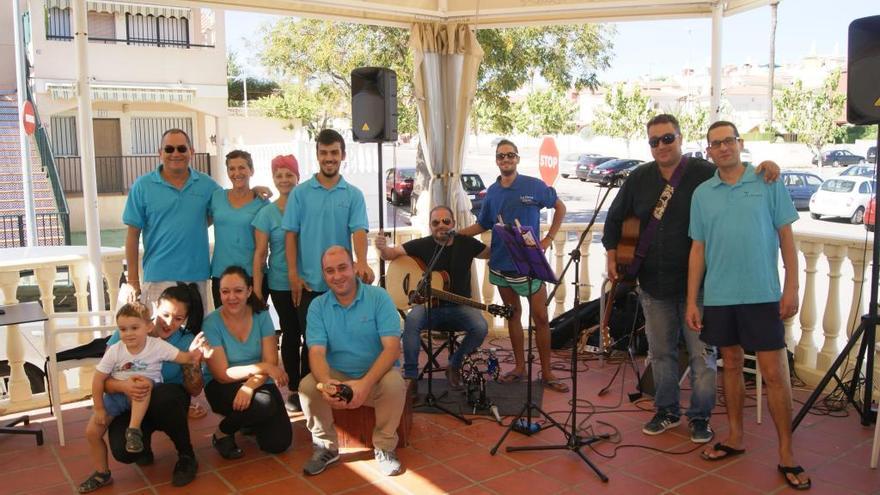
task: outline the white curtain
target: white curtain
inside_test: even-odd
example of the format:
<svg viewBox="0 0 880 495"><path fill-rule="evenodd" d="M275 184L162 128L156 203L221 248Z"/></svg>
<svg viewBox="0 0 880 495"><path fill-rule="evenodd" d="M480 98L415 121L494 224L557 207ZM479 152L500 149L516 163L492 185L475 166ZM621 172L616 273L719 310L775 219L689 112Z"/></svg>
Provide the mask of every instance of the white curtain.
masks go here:
<svg viewBox="0 0 880 495"><path fill-rule="evenodd" d="M474 222L470 210L470 202L461 185L460 176L463 165L467 124L476 88L477 72L484 53L471 27L465 24L415 23L411 30L410 47L413 53L414 89L419 115L419 133L428 177L419 177L424 191L419 195L417 207L418 216L412 222L427 232L428 213L435 205L446 204L452 208L460 229Z"/></svg>

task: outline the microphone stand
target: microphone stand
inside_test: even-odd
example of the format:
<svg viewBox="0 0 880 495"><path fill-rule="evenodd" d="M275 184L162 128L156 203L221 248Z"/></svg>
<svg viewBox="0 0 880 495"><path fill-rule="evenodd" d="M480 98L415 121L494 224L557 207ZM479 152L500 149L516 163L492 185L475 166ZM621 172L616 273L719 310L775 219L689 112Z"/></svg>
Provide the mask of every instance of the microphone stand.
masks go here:
<svg viewBox="0 0 880 495"><path fill-rule="evenodd" d="M468 425L472 424L471 420L463 416L452 411L439 403L438 398L434 395L432 386L434 366L433 351L433 340L431 315L432 297L431 276L438 261L447 244L443 243L438 245L428 265L422 278L416 288L416 294L424 294L425 300L426 320L428 324L428 361L426 365L428 378L428 387L427 392L420 406L423 407L431 407L456 418ZM455 231L453 229L447 233L447 237L454 240Z"/></svg>

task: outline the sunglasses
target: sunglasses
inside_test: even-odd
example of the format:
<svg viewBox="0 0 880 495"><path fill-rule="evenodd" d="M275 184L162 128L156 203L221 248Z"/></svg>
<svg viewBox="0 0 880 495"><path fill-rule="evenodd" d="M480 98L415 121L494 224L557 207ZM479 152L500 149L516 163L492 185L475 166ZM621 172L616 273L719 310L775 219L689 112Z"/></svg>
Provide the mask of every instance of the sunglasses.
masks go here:
<svg viewBox="0 0 880 495"><path fill-rule="evenodd" d="M185 153L189 150L188 146L184 145L172 146L173 145L168 145L163 148L165 153L168 154L172 154L175 150L179 153Z"/></svg>
<svg viewBox="0 0 880 495"><path fill-rule="evenodd" d="M648 141L651 148L657 148L661 142L664 144L668 145L673 143L677 137L677 134L672 133L668 133L658 137L650 137Z"/></svg>
<svg viewBox="0 0 880 495"><path fill-rule="evenodd" d="M717 140L709 142L709 148L714 149L719 149L723 144L727 147L731 147L735 145L741 138L731 136L726 138L722 140Z"/></svg>
<svg viewBox="0 0 880 495"><path fill-rule="evenodd" d="M497 153L496 156L496 160L500 161L506 158L511 160L517 158L519 155L515 152L510 152L506 153Z"/></svg>
<svg viewBox="0 0 880 495"><path fill-rule="evenodd" d="M432 226L435 227L439 226L442 221L442 224L447 226L451 225L452 221L452 219L448 218L443 218L439 220L432 220L431 223Z"/></svg>

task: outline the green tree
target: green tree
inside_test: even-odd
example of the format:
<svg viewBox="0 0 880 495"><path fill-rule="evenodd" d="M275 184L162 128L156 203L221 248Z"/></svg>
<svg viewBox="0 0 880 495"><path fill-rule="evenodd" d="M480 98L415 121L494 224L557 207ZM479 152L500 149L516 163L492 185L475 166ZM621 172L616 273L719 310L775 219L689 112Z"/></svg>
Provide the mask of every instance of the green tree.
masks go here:
<svg viewBox="0 0 880 495"><path fill-rule="evenodd" d="M262 63L285 81L334 92L340 105L332 110L334 115L349 116L350 73L353 68L364 66L383 66L395 70L398 77L399 129L402 134L416 132L418 123L412 84L412 61L409 45L409 30L397 28L314 20L285 18L268 27L263 40ZM478 86L472 122L474 130L485 129L504 134L513 129L511 94L537 77L543 78L557 91L595 87L598 83L597 72L609 66L612 30L602 25L579 25L477 30L477 37L485 53L478 75Z"/></svg>
<svg viewBox="0 0 880 495"><path fill-rule="evenodd" d="M680 124L683 140L686 142L698 142L703 139L708 128L708 109L696 102L692 102L685 107L681 108L677 111L669 111L676 116Z"/></svg>
<svg viewBox="0 0 880 495"><path fill-rule="evenodd" d="M254 106L263 110L268 116L287 121L287 128L294 128L296 123L300 123L312 139L322 130L329 125L331 120L335 115L333 109L339 106L340 102L331 99L337 96L334 92L319 87L313 90L302 85L292 84L284 87L276 94L255 101Z"/></svg>
<svg viewBox="0 0 880 495"><path fill-rule="evenodd" d="M845 135L845 128L838 125L837 120L842 114L845 102L845 96L837 91L840 72L835 70L826 79L820 88L812 89L805 89L801 80L797 80L790 86L782 90L781 94L774 99L776 114L775 122L787 132L796 134L798 142L805 143L815 156L820 157L824 146Z"/></svg>
<svg viewBox="0 0 880 495"><path fill-rule="evenodd" d="M604 108L599 109L596 113L592 127L595 134L604 135L617 138L624 138L627 142L627 150L630 152L631 140L644 134L644 126L650 118L652 113L649 98L642 94L639 86L634 86L632 91L627 92L622 82L606 92L604 99Z"/></svg>
<svg viewBox="0 0 880 495"><path fill-rule="evenodd" d="M534 137L545 135L568 134L575 132L576 128L575 119L577 111L577 106L572 101L553 89L546 89L530 93L525 100L514 105L514 129L519 133Z"/></svg>

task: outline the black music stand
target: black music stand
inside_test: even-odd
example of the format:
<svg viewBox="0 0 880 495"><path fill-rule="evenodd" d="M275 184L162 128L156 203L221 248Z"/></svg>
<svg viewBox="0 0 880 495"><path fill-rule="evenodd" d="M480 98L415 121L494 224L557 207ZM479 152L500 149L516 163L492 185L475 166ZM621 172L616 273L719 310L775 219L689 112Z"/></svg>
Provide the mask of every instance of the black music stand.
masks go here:
<svg viewBox="0 0 880 495"><path fill-rule="evenodd" d="M48 318L38 302L31 302L19 304L9 305L4 307L4 313L0 313L0 327L42 321L46 321ZM42 446L44 442L42 429L23 429L17 426L21 423L25 426L30 425L30 419L28 415L23 415L10 421L0 424L0 434L18 434L35 435L37 444Z"/></svg>

